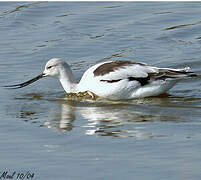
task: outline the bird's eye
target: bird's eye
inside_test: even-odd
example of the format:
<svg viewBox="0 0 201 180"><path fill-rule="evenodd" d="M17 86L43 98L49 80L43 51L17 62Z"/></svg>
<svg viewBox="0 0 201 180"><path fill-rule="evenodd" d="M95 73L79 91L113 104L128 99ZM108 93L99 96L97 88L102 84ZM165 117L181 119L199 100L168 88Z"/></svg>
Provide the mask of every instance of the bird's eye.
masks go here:
<svg viewBox="0 0 201 180"><path fill-rule="evenodd" d="M47 69L53 68L52 67L52 66L48 66Z"/></svg>

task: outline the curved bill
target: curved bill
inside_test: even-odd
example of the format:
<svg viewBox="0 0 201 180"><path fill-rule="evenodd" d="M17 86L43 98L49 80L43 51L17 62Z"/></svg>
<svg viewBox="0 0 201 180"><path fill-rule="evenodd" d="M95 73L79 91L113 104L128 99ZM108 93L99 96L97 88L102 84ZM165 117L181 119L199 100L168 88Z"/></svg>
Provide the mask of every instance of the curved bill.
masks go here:
<svg viewBox="0 0 201 180"><path fill-rule="evenodd" d="M42 74L39 75L34 78L23 83L13 85L3 86L10 89L15 89L22 88L29 85L30 84L44 77L46 77Z"/></svg>

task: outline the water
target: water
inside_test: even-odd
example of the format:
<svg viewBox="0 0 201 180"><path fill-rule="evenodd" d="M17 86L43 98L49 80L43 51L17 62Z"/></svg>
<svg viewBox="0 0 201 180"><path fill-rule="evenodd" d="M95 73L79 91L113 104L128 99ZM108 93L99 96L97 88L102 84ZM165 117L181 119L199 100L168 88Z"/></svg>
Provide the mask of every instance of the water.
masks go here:
<svg viewBox="0 0 201 180"><path fill-rule="evenodd" d="M0 103L0 173L6 171L20 173L34 173L33 179L67 179L71 180L90 179L174 179L200 179L201 153L201 93L200 88L201 83L200 78L183 81L171 89L168 96L161 97L112 102L98 101L99 102L65 100L65 93L57 81L48 78L39 81L25 88L18 90L8 90L0 87L1 98ZM64 58L71 66L78 81L86 69L97 62L119 59L138 61L163 67L184 67L189 66L197 73L201 73L201 21L200 17L201 7L200 2L79 2L0 2L0 9L0 86L23 82L41 73L47 60L54 57Z"/></svg>

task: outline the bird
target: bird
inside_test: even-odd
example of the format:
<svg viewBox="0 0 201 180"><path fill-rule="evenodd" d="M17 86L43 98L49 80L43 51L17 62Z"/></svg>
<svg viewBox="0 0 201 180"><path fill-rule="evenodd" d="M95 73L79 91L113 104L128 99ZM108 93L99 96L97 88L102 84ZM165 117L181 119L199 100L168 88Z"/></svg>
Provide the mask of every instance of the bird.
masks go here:
<svg viewBox="0 0 201 180"><path fill-rule="evenodd" d="M99 63L92 66L85 71L78 84L69 65L61 58L52 58L46 63L44 71L39 75L32 79L23 83L12 85L5 86L5 87L15 89L22 88L42 78L49 77L55 78L59 80L63 88L67 94L72 93L88 92L91 97L95 97L95 96L112 100L121 100L150 97L160 95L165 93L173 87L176 83L185 78L189 77L193 77L198 76L193 72L191 72L189 67L179 69L169 68L163 68L157 67L143 63L124 60L113 60Z"/></svg>

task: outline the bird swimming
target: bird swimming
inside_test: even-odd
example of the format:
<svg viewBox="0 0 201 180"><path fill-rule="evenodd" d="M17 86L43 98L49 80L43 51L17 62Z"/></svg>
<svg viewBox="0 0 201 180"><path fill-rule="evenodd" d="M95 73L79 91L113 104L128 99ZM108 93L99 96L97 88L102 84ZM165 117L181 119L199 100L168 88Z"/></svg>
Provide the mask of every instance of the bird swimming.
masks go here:
<svg viewBox="0 0 201 180"><path fill-rule="evenodd" d="M53 58L46 63L44 71L39 75L32 79L23 83L19 84L5 86L5 87L15 89L21 88L26 86L42 78L47 77L52 77L58 79L66 93L73 93L88 92L91 96L95 95L99 97L114 100L128 99L141 98L153 96L157 96L163 94L173 87L177 82L187 77L192 77L197 76L195 73L191 72L189 67L179 69L165 68L161 68L153 66L148 65L144 63L128 61L119 60L115 61L109 61L96 64L91 67L85 71L79 83L77 83L70 67L63 59L59 58Z"/></svg>

